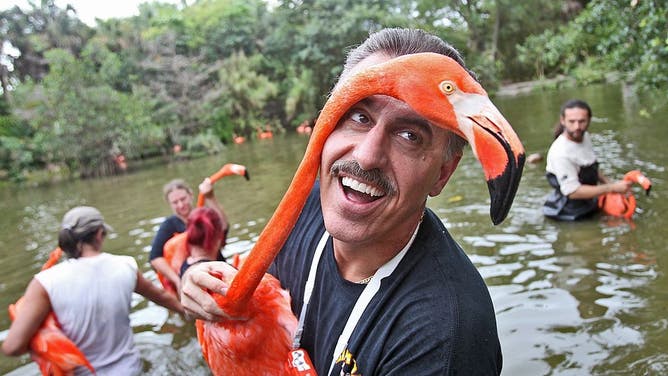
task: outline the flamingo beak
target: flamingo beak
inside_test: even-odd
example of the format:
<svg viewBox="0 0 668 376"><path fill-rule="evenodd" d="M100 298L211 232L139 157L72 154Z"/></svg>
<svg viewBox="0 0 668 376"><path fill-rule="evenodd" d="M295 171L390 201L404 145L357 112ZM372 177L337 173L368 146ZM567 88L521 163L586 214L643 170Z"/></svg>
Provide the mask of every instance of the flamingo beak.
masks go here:
<svg viewBox="0 0 668 376"><path fill-rule="evenodd" d="M508 122L494 106L488 101L487 105L476 115L468 116L468 120L472 123L473 134L469 139L475 154L481 164L485 174L491 201L490 216L495 225L501 223L506 217L510 209L519 185L525 160L525 151L517 135Z"/></svg>

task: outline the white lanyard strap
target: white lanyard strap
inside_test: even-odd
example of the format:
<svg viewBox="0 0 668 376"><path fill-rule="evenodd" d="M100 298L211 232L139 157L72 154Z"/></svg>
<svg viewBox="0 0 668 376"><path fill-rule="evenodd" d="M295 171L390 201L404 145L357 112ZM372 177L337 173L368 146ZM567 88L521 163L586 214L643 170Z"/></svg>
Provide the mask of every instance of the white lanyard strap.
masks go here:
<svg viewBox="0 0 668 376"><path fill-rule="evenodd" d="M328 375L331 373L339 356L347 346L349 340L363 313L372 299L379 290L381 285L381 280L390 275L391 275L405 255L415 239L419 228L419 223L411 238L402 250L390 260L378 269L357 300L336 345L329 370Z"/></svg>
<svg viewBox="0 0 668 376"><path fill-rule="evenodd" d="M312 293L315 282L315 278L319 261L323 250L329 237L329 233L325 230L317 246L314 254L305 288L301 312L297 329L293 338L293 350L299 349L307 309Z"/></svg>
<svg viewBox="0 0 668 376"><path fill-rule="evenodd" d="M328 373L330 375L338 357L346 347L351 336L364 311L372 299L379 290L381 285L381 280L390 275L396 268L399 263L403 258L414 241L419 229L419 223L409 241L401 251L385 264L378 269L357 300L342 332L338 340L332 358L332 362ZM306 282L302 306L300 314L298 326L293 339L293 349L299 349L307 310L314 286L319 261L329 236L329 232L325 231L322 236L316 248L311 265L308 278Z"/></svg>

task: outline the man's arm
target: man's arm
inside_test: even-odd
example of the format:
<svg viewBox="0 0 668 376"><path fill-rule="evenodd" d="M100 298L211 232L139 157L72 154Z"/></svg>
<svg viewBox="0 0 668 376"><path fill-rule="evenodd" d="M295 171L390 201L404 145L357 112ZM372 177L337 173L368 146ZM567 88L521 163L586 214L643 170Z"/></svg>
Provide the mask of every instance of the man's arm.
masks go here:
<svg viewBox="0 0 668 376"><path fill-rule="evenodd" d="M150 281L144 278L140 271L137 271L137 283L134 291L157 304L176 312L183 314L185 313L184 309L177 298L172 294L156 286Z"/></svg>
<svg viewBox="0 0 668 376"><path fill-rule="evenodd" d="M164 246L169 239L176 233L180 231L171 223L169 217L161 224L155 237L152 243L152 247L150 253L150 264L152 268L170 281L179 292L180 288L180 276L178 275L178 271L174 271L171 266L164 257Z"/></svg>
<svg viewBox="0 0 668 376"><path fill-rule="evenodd" d="M152 268L166 278L173 284L177 291L180 291L181 286L180 285L181 281L177 271L174 271L171 266L164 257L159 257L151 260L150 263Z"/></svg>
<svg viewBox="0 0 668 376"><path fill-rule="evenodd" d="M628 181L620 180L615 182L596 185L589 185L583 184L567 197L570 199L590 199L598 197L600 195L613 192L618 193L626 193L630 188L632 183Z"/></svg>
<svg viewBox="0 0 668 376"><path fill-rule="evenodd" d="M221 217L222 221L223 229L228 229L228 220L226 214L222 205L217 199L214 192L212 183L208 177L198 186L199 194L202 194L204 198L204 205L213 209L217 211Z"/></svg>

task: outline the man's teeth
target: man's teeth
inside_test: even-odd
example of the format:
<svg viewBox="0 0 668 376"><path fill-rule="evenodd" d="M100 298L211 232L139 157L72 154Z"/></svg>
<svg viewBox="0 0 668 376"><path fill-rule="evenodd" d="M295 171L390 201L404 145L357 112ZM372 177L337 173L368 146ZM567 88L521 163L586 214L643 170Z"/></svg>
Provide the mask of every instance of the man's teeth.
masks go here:
<svg viewBox="0 0 668 376"><path fill-rule="evenodd" d="M342 177L342 185L350 188L356 191L364 193L371 196L378 197L382 196L383 192L378 189L348 177Z"/></svg>

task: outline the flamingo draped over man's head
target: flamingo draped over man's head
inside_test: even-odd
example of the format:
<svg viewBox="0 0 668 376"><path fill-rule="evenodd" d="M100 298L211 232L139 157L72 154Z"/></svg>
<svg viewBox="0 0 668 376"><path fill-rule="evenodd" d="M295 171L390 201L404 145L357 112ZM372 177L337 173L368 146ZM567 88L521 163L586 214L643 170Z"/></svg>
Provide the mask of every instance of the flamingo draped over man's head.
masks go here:
<svg viewBox="0 0 668 376"><path fill-rule="evenodd" d="M489 99L484 89L454 60L441 54L421 53L398 57L370 67L347 77L337 85L323 109L316 123L304 156L287 191L244 264L234 279L225 297L217 300L223 310L232 317L248 317L254 313L246 311L254 292L272 261L283 245L295 224L316 179L320 165L323 145L340 120L352 106L364 98L374 95L386 95L401 100L434 125L455 133L468 141L481 164L487 181L491 198L490 214L494 224L500 223L507 215L518 187L525 158L524 149L515 132ZM289 348L284 350L287 358Z"/></svg>

